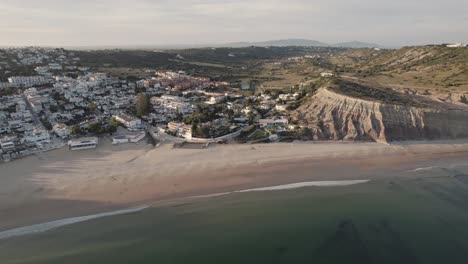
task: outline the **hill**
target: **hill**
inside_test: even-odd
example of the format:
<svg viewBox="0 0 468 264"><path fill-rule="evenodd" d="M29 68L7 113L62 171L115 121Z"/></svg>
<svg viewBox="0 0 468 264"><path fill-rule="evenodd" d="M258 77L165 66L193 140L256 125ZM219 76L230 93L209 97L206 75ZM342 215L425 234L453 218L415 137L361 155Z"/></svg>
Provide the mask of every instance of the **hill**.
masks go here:
<svg viewBox="0 0 468 264"><path fill-rule="evenodd" d="M242 42L230 43L218 45L218 46L235 47L246 47L250 46L267 47L271 46L274 47L298 46L305 47L309 47L313 46L320 47L325 47L330 46L329 44L322 42L314 40L304 39L283 39L279 40L275 40L259 42Z"/></svg>
<svg viewBox="0 0 468 264"><path fill-rule="evenodd" d="M359 41L352 41L350 42L344 42L333 44L334 47L338 47L351 48L355 49L358 48L383 48L383 46L377 44L361 42Z"/></svg>
<svg viewBox="0 0 468 264"><path fill-rule="evenodd" d="M377 47L379 48L383 46L375 44L356 41L336 43L337 44L331 44L319 41L306 39L281 39L279 40L275 40L260 42L239 42L223 44L213 45L219 47L231 47L235 48L242 47L254 46L263 47L284 47L289 46L312 47L326 47L349 48L373 48Z"/></svg>
<svg viewBox="0 0 468 264"><path fill-rule="evenodd" d="M345 50L328 58L329 64L338 72L342 75L376 82L381 85L386 85L391 88L400 90L405 92L428 95L432 95L434 99L439 98L446 101L457 102L468 90L468 48L464 47L458 48L450 48L440 45L431 45L427 46L422 46L404 47L396 50L356 49ZM454 96L448 96L450 92Z"/></svg>

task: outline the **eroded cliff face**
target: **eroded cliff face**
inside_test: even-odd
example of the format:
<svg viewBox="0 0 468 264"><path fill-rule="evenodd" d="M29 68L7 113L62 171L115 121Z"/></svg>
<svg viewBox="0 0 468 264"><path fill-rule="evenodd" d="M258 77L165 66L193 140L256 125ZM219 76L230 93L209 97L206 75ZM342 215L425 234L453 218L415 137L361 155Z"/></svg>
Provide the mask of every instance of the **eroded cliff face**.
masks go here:
<svg viewBox="0 0 468 264"><path fill-rule="evenodd" d="M397 105L363 100L336 93L325 88L321 88L299 108L292 113L292 119L300 125L310 128L312 132L311 137L315 140L358 140L384 142L407 140L440 139L468 138L468 111L461 109L452 109L448 107L421 108Z"/></svg>

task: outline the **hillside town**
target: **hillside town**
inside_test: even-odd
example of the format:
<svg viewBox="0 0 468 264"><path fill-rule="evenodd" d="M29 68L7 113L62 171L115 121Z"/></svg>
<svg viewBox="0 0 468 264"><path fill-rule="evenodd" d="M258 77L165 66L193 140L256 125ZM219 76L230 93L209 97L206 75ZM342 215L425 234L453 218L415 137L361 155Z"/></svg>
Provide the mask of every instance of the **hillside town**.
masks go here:
<svg viewBox="0 0 468 264"><path fill-rule="evenodd" d="M139 80L129 80L112 77L105 74L91 71L88 67L78 66L80 59L69 52L44 49L27 48L6 50L11 60L2 64L3 73L7 75L12 64L34 67L35 75L12 76L0 84L0 158L6 161L31 154L67 146L72 150L94 148L98 145L98 138L104 136L111 137L113 144L136 143L150 135L153 140L167 142L220 142L225 143L231 140L238 142L275 141L279 139L278 134L291 128L286 115L291 103L303 96L298 92L287 94L262 93L248 96L243 95L240 89L232 88L228 82L210 79L210 77L191 76L182 71L169 71L151 70L153 77Z"/></svg>

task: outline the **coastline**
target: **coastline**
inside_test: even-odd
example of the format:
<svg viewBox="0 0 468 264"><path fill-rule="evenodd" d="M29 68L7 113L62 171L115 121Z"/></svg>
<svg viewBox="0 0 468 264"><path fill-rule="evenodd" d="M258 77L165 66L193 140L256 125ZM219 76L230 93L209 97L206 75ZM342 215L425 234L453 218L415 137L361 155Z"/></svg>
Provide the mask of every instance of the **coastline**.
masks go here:
<svg viewBox="0 0 468 264"><path fill-rule="evenodd" d="M0 240L6 239L14 237L44 232L64 226L101 218L118 215L139 212L151 207L148 205L142 205L137 207L102 213L92 215L80 216L65 219L61 219L49 222L36 224L34 225L16 228L10 230L0 231ZM307 187L328 187L347 186L368 183L370 180L352 180L350 181L327 181L305 182L259 188L242 190L238 190L230 192L188 197L181 198L174 201L165 201L168 202L176 202L207 198L217 197L231 194L242 193L255 192L276 191L297 189Z"/></svg>
<svg viewBox="0 0 468 264"><path fill-rule="evenodd" d="M105 142L95 150L90 150L71 152L64 148L0 165L1 174L0 197L0 231L65 218L127 208L138 205L187 197L311 181L332 181L370 179L385 180L417 174L417 168L434 167L444 167L463 163L468 155L468 141L414 142L402 144L355 143L351 144L331 142L323 143L300 142L250 145L216 145L203 150L172 149L168 144L157 148L143 144L139 145L111 146L110 142Z"/></svg>

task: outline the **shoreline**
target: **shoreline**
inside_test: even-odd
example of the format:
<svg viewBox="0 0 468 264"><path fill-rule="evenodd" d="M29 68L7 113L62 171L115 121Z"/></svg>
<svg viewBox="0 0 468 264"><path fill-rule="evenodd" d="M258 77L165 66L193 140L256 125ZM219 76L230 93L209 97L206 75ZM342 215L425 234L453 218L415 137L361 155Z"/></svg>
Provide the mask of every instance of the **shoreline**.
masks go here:
<svg viewBox="0 0 468 264"><path fill-rule="evenodd" d="M173 149L166 145L155 148L143 144L137 145L113 146L106 142L95 150L88 150L76 152L60 149L0 165L1 174L0 179L0 231L52 220L129 208L143 204L176 199L186 197L253 189L301 182L369 179L389 179L410 174L417 174L416 168L449 166L451 164L462 164L468 155L468 141L456 141L446 142L422 142L418 144L386 145L375 143L316 143L304 142L244 145L216 145L204 150Z"/></svg>
<svg viewBox="0 0 468 264"><path fill-rule="evenodd" d="M49 222L36 224L13 229L0 231L0 240L8 239L14 237L22 236L44 232L65 226L110 216L139 212L152 207L155 207L154 202L153 205L143 205L131 208L108 212L104 212L92 215L78 216L64 219L60 219ZM282 185L252 189L241 190L237 190L230 192L212 194L179 198L175 200L159 201L158 202L164 202L168 203L185 201L189 200L209 198L239 193L255 192L274 191L289 190L307 187L337 187L368 183L370 180L356 180L352 181L327 181L305 182Z"/></svg>

